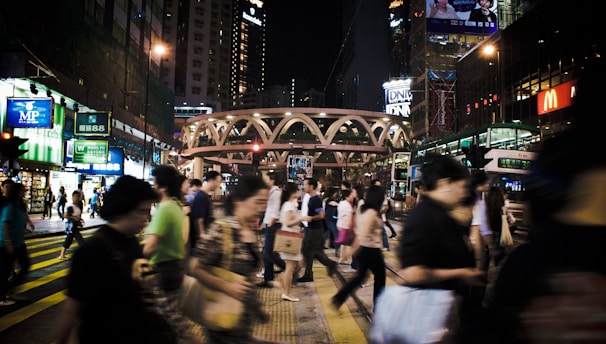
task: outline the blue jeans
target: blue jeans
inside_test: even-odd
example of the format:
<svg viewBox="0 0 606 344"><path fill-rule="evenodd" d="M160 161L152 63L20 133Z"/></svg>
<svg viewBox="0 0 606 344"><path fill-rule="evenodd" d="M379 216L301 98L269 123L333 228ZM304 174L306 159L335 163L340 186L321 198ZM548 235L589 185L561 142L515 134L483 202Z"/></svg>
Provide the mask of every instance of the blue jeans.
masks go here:
<svg viewBox="0 0 606 344"><path fill-rule="evenodd" d="M265 227L265 234L263 251L264 271L264 281L267 282L274 280L274 264L284 271L285 267L285 263L277 252L274 252L274 245L276 233L281 227L281 223L276 223L270 227L269 226Z"/></svg>

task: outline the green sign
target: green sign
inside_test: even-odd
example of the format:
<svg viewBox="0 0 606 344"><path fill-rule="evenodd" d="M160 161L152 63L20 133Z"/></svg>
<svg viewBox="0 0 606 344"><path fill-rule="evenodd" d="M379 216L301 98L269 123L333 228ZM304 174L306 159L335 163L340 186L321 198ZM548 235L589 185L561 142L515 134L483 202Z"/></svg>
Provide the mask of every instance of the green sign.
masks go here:
<svg viewBox="0 0 606 344"><path fill-rule="evenodd" d="M103 140L76 140L74 142L73 163L90 164L106 164L108 157L108 142Z"/></svg>
<svg viewBox="0 0 606 344"><path fill-rule="evenodd" d="M107 112L78 112L75 114L74 127L74 134L86 136L86 135L97 136L105 136L110 135L110 123L111 113Z"/></svg>
<svg viewBox="0 0 606 344"><path fill-rule="evenodd" d="M63 129L65 116L64 107L59 104L54 104L54 119L52 129L36 128L15 128L13 134L16 136L29 139L19 148L29 150L24 154L18 160L27 160L36 161L58 165L63 165Z"/></svg>

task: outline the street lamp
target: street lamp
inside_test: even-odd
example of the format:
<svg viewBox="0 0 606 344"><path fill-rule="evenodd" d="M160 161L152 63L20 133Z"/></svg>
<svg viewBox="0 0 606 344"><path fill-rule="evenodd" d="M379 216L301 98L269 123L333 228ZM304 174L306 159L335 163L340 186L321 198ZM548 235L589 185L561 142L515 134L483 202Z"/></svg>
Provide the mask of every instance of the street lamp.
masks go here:
<svg viewBox="0 0 606 344"><path fill-rule="evenodd" d="M146 90L144 110L144 126L143 149L143 162L142 179L145 179L145 171L147 156L147 144L148 122L149 93L149 84L150 74L152 55L152 51L156 53L161 56L165 53L165 47L159 44L152 47L150 43L150 48L148 52L148 59L146 81Z"/></svg>
<svg viewBox="0 0 606 344"><path fill-rule="evenodd" d="M500 64L500 50L495 45L491 44L487 44L483 49L483 53L488 56L492 56L496 53L497 60L496 71L495 75L497 87L498 102L499 112L499 117L501 122L504 122L503 112L502 93L502 88L501 86L502 80Z"/></svg>

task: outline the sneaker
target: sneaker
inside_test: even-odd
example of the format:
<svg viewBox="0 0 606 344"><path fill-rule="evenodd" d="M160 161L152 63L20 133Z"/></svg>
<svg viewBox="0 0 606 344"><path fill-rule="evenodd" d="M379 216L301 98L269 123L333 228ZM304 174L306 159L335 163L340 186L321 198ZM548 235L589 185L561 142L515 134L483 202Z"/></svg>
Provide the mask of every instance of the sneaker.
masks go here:
<svg viewBox="0 0 606 344"><path fill-rule="evenodd" d="M342 270L343 273L347 273L356 272L357 270L350 267L351 268L349 268Z"/></svg>
<svg viewBox="0 0 606 344"><path fill-rule="evenodd" d="M309 282L314 282L313 277L309 277L305 276L300 278L299 278L297 282L302 282L300 283Z"/></svg>
<svg viewBox="0 0 606 344"><path fill-rule="evenodd" d="M259 272L261 273L257 273L256 276L256 277L260 278L264 278L264 272Z"/></svg>
<svg viewBox="0 0 606 344"><path fill-rule="evenodd" d="M17 302L10 300L6 300L6 299L2 301L0 301L0 306L10 306L15 304Z"/></svg>
<svg viewBox="0 0 606 344"><path fill-rule="evenodd" d="M61 256L57 258L60 260L68 260L70 259L66 256L61 257Z"/></svg>
<svg viewBox="0 0 606 344"><path fill-rule="evenodd" d="M299 302L300 300L300 299L296 297L292 297L288 295L284 294L281 295L281 296L283 300L288 301L295 302Z"/></svg>

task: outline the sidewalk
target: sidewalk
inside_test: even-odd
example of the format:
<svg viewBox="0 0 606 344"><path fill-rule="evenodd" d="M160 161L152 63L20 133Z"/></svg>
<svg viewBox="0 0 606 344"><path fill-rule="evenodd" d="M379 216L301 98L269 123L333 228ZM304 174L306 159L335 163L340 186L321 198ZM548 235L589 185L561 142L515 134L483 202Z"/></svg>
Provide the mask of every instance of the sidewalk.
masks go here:
<svg viewBox="0 0 606 344"><path fill-rule="evenodd" d="M30 217L35 226L35 230L32 232L25 232L25 238L27 239L60 235L64 235L64 224L59 217L55 215L50 219L42 219L40 214L29 214ZM88 218L89 214L85 212L84 217L85 222L84 229L95 227L104 223L106 223L106 221L99 217L92 219Z"/></svg>

